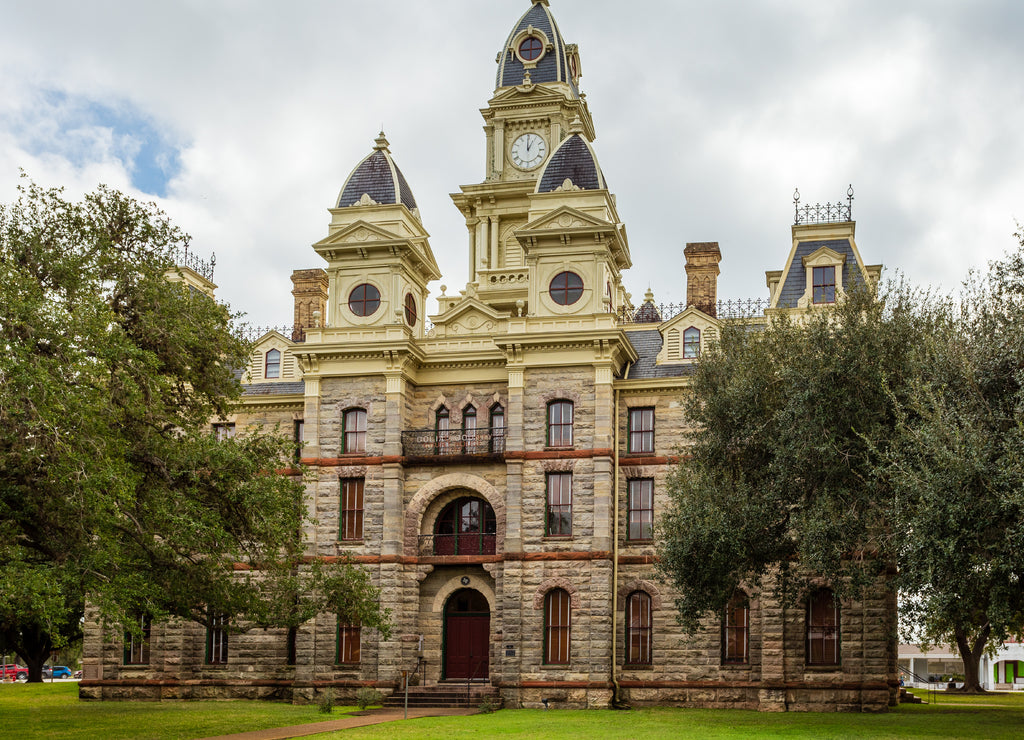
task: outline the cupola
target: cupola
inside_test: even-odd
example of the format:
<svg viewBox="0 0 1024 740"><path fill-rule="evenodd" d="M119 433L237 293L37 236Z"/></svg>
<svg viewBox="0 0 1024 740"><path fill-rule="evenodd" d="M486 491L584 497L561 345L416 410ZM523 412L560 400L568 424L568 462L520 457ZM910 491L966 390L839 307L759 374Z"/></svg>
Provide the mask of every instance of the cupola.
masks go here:
<svg viewBox="0 0 1024 740"><path fill-rule="evenodd" d="M573 133L562 141L551 155L539 179L535 193L546 193L561 190L607 190L607 184L590 143L578 131ZM578 122L574 122L574 129L578 128Z"/></svg>
<svg viewBox="0 0 1024 740"><path fill-rule="evenodd" d="M578 83L580 68L576 45L566 45L548 6L548 0L532 0L531 8L516 23L498 55L498 68L496 78L496 88L509 87L531 84L562 82L569 85L573 97L579 98Z"/></svg>
<svg viewBox="0 0 1024 740"><path fill-rule="evenodd" d="M404 176L392 158L389 149L389 143L382 131L375 141L373 151L354 168L342 188L335 207L339 208L370 205L405 205L410 211L415 212L417 208L416 201Z"/></svg>

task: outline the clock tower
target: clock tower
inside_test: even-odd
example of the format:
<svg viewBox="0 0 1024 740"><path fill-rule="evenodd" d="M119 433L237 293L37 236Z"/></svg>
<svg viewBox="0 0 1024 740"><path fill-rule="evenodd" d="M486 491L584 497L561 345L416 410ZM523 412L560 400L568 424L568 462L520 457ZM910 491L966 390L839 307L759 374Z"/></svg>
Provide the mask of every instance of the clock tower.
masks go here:
<svg viewBox="0 0 1024 740"><path fill-rule="evenodd" d="M464 295L473 296L500 312L524 310L529 300L527 253L516 233L524 228L531 218L530 200L553 154L572 133L591 143L596 136L584 94L579 91L581 68L577 45L565 43L546 0L532 0L531 6L516 23L497 54L496 88L486 108L481 110L486 138L484 180L480 184L462 186L452 197L465 218L468 232L469 282ZM442 314L460 301L460 297L441 297L439 306Z"/></svg>

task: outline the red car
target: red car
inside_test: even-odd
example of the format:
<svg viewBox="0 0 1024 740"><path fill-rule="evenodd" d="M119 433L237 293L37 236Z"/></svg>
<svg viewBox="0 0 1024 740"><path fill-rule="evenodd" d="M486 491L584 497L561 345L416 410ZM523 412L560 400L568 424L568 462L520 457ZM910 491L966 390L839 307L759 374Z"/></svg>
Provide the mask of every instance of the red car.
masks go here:
<svg viewBox="0 0 1024 740"><path fill-rule="evenodd" d="M8 664L4 665L0 665L0 681L17 680L22 681L27 680L28 676L27 668L19 666L15 664Z"/></svg>

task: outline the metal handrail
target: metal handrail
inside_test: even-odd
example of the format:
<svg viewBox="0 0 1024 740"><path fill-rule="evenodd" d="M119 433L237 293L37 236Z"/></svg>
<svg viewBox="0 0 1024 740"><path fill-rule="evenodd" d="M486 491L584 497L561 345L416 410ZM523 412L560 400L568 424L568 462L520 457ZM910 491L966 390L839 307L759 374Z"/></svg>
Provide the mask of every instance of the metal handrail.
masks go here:
<svg viewBox="0 0 1024 740"><path fill-rule="evenodd" d="M456 429L443 430L431 429L408 430L402 432L403 455L408 456L438 456L487 455L503 454L505 450L506 431L504 427L485 428L471 429L472 430Z"/></svg>
<svg viewBox="0 0 1024 740"><path fill-rule="evenodd" d="M941 689L936 688L937 683L929 680L925 680L910 670L898 665L899 672L911 678L916 684L925 684L929 699L929 703L935 704L938 693Z"/></svg>

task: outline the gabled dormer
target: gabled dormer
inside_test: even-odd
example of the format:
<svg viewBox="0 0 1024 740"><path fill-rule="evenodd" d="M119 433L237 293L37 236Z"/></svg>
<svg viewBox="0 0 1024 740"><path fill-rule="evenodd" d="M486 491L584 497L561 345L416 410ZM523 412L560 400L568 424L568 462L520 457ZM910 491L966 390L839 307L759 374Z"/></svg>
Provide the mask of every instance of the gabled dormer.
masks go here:
<svg viewBox="0 0 1024 740"><path fill-rule="evenodd" d="M450 309L441 314L430 317L433 327L429 336L434 339L455 338L477 334L488 335L506 331L508 322L508 314L499 312L473 296L465 296Z"/></svg>
<svg viewBox="0 0 1024 740"><path fill-rule="evenodd" d="M245 377L247 384L293 382L302 380L302 371L292 351L294 343L275 329L263 335L254 345Z"/></svg>
<svg viewBox="0 0 1024 740"><path fill-rule="evenodd" d="M792 246L783 270L766 272L766 282L770 292L770 310L805 310L832 305L856 285L862 284L873 291L880 277L881 265L864 265L854 238L856 222L852 220L852 206L853 192L851 187L846 203L805 206L799 206L799 193L795 194L796 215L792 230Z"/></svg>
<svg viewBox="0 0 1024 740"><path fill-rule="evenodd" d="M721 322L698 308L691 306L675 317L659 325L658 329L662 336L662 348L656 359L656 365L677 364L691 364L697 361L701 353L718 339Z"/></svg>

